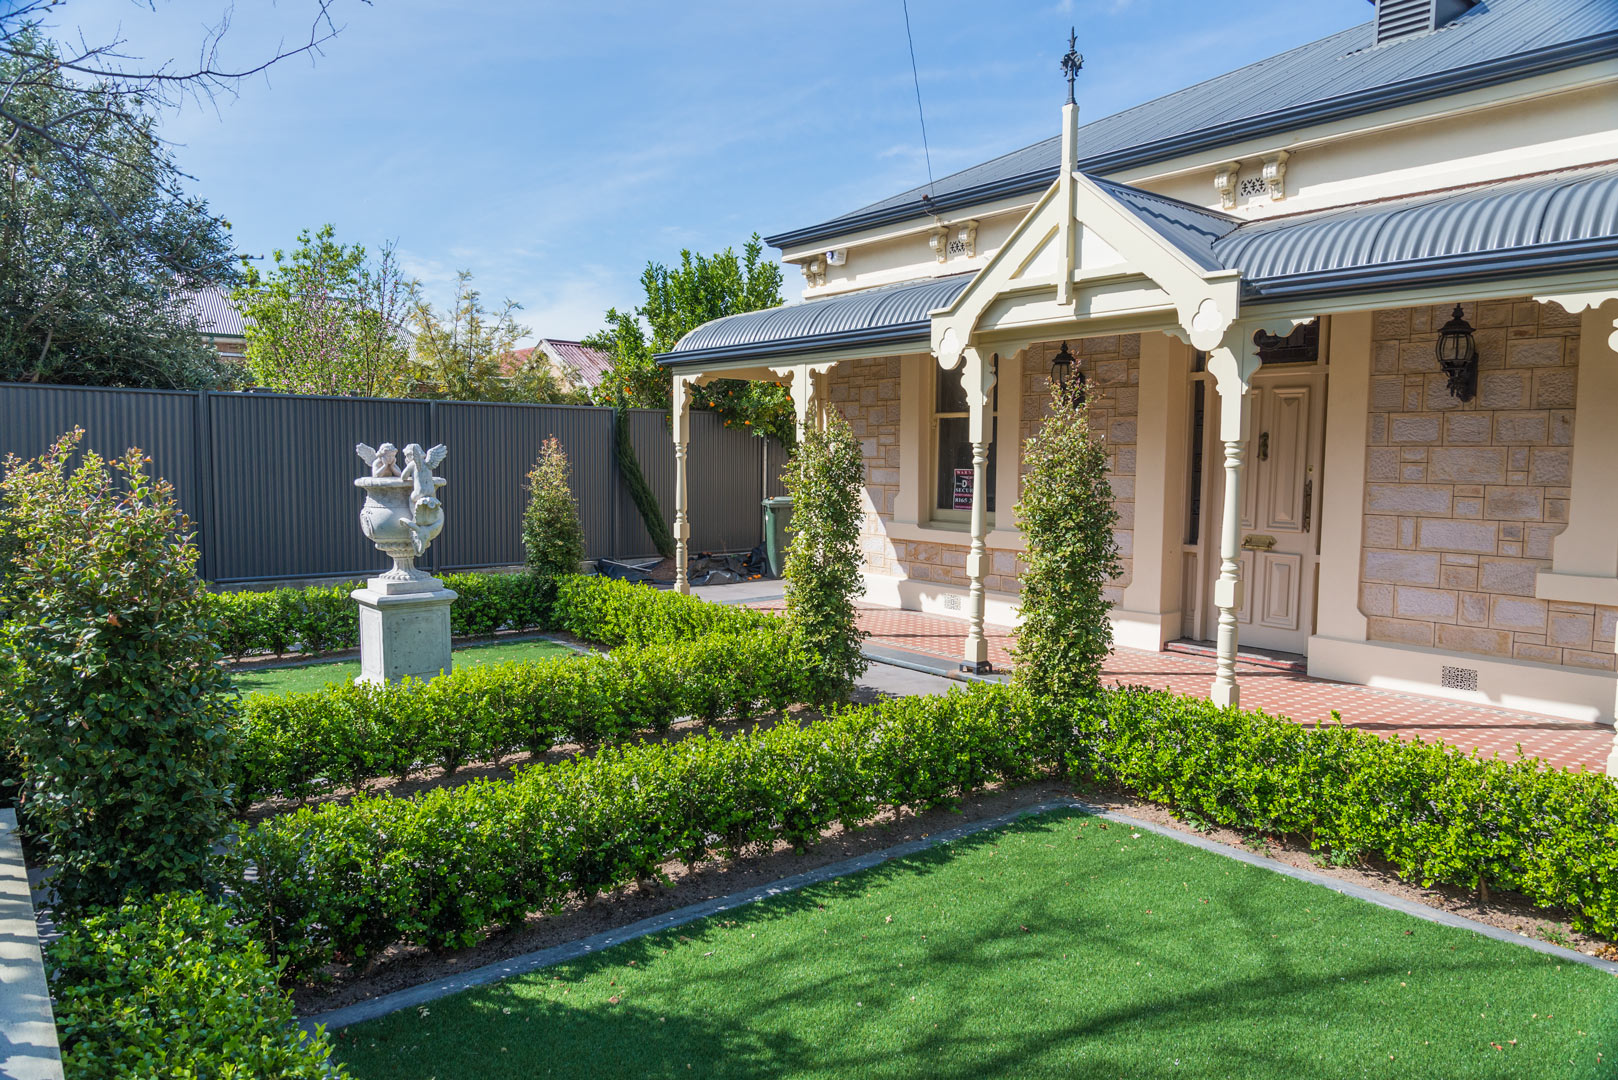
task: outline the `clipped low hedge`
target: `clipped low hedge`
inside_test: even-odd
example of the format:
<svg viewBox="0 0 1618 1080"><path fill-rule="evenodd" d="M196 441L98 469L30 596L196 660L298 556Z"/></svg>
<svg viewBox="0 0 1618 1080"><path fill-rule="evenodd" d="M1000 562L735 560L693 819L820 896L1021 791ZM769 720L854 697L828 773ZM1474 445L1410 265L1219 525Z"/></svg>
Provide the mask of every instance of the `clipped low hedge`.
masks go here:
<svg viewBox="0 0 1618 1080"><path fill-rule="evenodd" d="M459 594L451 609L451 631L456 636L483 636L506 630L563 629L584 640L609 646L685 641L712 633L737 633L778 622L776 616L598 576L572 575L561 579L553 603L546 600L548 580L525 573L466 573L442 575L446 586ZM315 654L358 647L358 609L350 595L353 585L288 588L251 592L222 592L211 595L221 648L229 656L300 653Z"/></svg>
<svg viewBox="0 0 1618 1080"><path fill-rule="evenodd" d="M735 634L717 634L691 641L617 649L611 654L461 668L425 684L337 685L317 692L282 696L260 695L245 699L236 757L238 800L243 805L273 794L303 799L323 783L352 787L377 776L404 777L417 768L433 764L452 772L467 762L490 761L521 750L539 753L566 742L592 745L665 730L679 718L714 719L779 709L805 699L805 663L777 626Z"/></svg>
<svg viewBox="0 0 1618 1080"><path fill-rule="evenodd" d="M350 595L353 585L211 593L221 648L229 656L300 653L315 654L358 647L358 607ZM451 609L451 633L457 636L483 636L502 631L550 628L551 620L542 583L527 573L456 573L442 575L445 585L459 594Z"/></svg>
<svg viewBox="0 0 1618 1080"><path fill-rule="evenodd" d="M805 847L833 822L859 823L888 805L935 807L991 782L1014 782L1060 768L1128 790L1202 820L1243 830L1303 836L1341 861L1380 856L1414 879L1471 888L1487 883L1569 911L1576 928L1618 937L1618 786L1603 775L1552 770L1536 760L1489 761L1437 744L1388 740L1334 723L1315 727L1162 692L1134 689L1106 692L1077 713L1061 713L1013 688L976 686L944 696L901 699L726 739L705 733L675 744L640 744L522 770L509 782L478 782L409 799L375 798L305 810L269 821L245 837L239 851L259 872L241 885L241 908L291 970L309 971L333 960L360 962L396 941L452 949L576 894L588 895L650 876L668 858L696 861L713 849L729 854L778 839Z"/></svg>
<svg viewBox="0 0 1618 1080"><path fill-rule="evenodd" d="M1305 837L1341 862L1377 856L1426 886L1437 883L1468 888L1489 886L1521 893L1538 906L1565 908L1575 928L1618 938L1618 784L1603 774L1550 769L1537 759L1489 760L1437 743L1405 742L1337 724L1306 726L1258 712L1218 708L1203 700L1138 688L1107 693L1071 734L1070 762L1076 771L1120 784L1131 792L1213 823L1243 830Z"/></svg>
<svg viewBox="0 0 1618 1080"><path fill-rule="evenodd" d="M1019 782L1054 764L1008 692L975 687L944 696L898 699L807 724L792 721L727 739L705 732L673 744L647 743L605 748L593 755L522 769L512 781L478 781L405 799L364 796L347 805L325 805L274 818L245 835L237 851L258 872L239 884L242 913L291 969L307 973L335 960L361 963L397 941L442 949L469 946L489 927L514 924L575 894L589 895L656 875L660 864L674 857L695 863L715 848L730 855L778 840L807 847L832 823L856 824L888 806L937 806L994 782Z"/></svg>
<svg viewBox="0 0 1618 1080"><path fill-rule="evenodd" d="M196 894L172 893L139 905L132 904L70 924L45 954L64 1071L69 1080L195 1080L202 1077L273 1077L290 1080L345 1077L347 1072L329 1060L332 1046L324 1033L307 1036L296 1027L292 1003L277 985L280 972L248 930L231 922L232 910Z"/></svg>
<svg viewBox="0 0 1618 1080"><path fill-rule="evenodd" d="M719 604L693 597L603 577L572 576L559 581L555 607L556 626L582 639L611 647L623 645L644 645L696 639L715 633L738 633L782 624L780 617L752 609Z"/></svg>

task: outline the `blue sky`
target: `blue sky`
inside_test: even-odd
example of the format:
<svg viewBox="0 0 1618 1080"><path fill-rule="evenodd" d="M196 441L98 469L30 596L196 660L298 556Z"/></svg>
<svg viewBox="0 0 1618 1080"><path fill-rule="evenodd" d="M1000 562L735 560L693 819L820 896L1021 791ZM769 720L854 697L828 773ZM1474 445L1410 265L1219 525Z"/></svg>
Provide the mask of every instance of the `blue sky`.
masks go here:
<svg viewBox="0 0 1618 1080"><path fill-rule="evenodd" d="M646 261L673 261L684 246L704 252L825 219L927 180L900 0L705 3L379 0L334 0L340 33L313 62L297 57L242 85L239 95L167 114L162 129L199 194L232 221L240 250L254 255L290 245L299 229L332 222L340 239L372 245L391 238L432 297L442 297L457 268L469 269L488 298L520 301L523 321L538 335L573 338L599 328L605 307L634 305ZM1056 62L1075 23L1086 62L1077 91L1086 118L1099 117L1370 18L1367 0L1070 0L1062 2L911 0L910 11L934 173L940 176L1057 133L1064 89ZM137 0L71 0L53 14L56 35L125 40L124 52L149 62L194 60L204 32L227 8L220 0L157 0L156 10ZM307 33L311 0L245 1L235 11L221 51L225 63L253 61ZM795 300L802 280L792 273L785 290Z"/></svg>

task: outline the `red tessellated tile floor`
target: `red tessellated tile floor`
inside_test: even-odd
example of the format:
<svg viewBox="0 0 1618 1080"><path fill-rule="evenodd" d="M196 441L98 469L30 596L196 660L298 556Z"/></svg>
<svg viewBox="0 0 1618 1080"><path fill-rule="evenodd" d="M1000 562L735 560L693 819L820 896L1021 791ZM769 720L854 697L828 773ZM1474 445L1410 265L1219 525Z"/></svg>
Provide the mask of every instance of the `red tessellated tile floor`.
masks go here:
<svg viewBox="0 0 1618 1080"><path fill-rule="evenodd" d="M1435 740L1509 760L1515 759L1519 743L1524 754L1540 758L1553 766L1603 771L1615 737L1612 727L1311 678L1299 673L1256 664L1237 663L1242 705L1304 722L1326 721L1334 708L1346 724L1389 736ZM966 620L862 604L859 619L870 644L954 660L959 658ZM1113 684L1142 685L1206 697L1213 675L1213 657L1117 649L1104 666L1105 678ZM1000 672L1011 668L1012 628L985 625L991 661ZM780 611L784 606L780 600L754 605Z"/></svg>

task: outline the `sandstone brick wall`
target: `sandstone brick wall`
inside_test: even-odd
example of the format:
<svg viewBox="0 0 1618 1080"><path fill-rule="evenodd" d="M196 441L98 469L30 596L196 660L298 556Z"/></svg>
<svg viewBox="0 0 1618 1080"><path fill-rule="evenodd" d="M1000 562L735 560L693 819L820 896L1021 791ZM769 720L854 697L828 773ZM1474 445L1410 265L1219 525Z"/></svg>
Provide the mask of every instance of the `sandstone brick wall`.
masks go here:
<svg viewBox="0 0 1618 1080"><path fill-rule="evenodd" d="M875 573L894 575L899 573L898 554L888 537L882 521L892 519L899 485L900 461L900 360L895 357L842 362L829 373L827 390L831 402L847 419L855 435L860 438L865 469L866 499L861 543L867 567Z"/></svg>
<svg viewBox="0 0 1618 1080"><path fill-rule="evenodd" d="M1479 395L1464 406L1448 394L1434 355L1436 331L1451 315L1450 307L1378 311L1374 324L1360 608L1368 618L1369 639L1589 669L1614 670L1614 630L1618 609L1538 600L1533 596L1536 573L1551 566L1552 542L1567 524L1580 320L1555 308L1524 299L1464 305L1465 316L1475 328L1480 358ZM1611 418L1580 418L1580 422L1612 422Z"/></svg>
<svg viewBox="0 0 1618 1080"><path fill-rule="evenodd" d="M1106 439L1111 484L1119 517L1115 532L1123 571L1106 594L1115 604L1121 601L1122 591L1132 582L1132 562L1139 379L1140 340L1138 334L1090 338L1067 343L1086 376L1092 428ZM1059 341L1032 347L1024 356L1021 439L1032 438L1050 407L1050 363L1061 347ZM1026 463L1019 470L1019 475L1026 471Z"/></svg>
<svg viewBox="0 0 1618 1080"><path fill-rule="evenodd" d="M867 496L861 542L866 565L870 572L967 588L965 565L969 542L966 532L940 532L947 540L912 541L889 539L887 524L892 522L900 480L900 360L896 357L841 362L828 376L828 397L862 441ZM1108 442L1112 482L1120 518L1117 532L1124 571L1109 594L1116 603L1131 579L1134 502L1136 425L1139 376L1139 337L1131 335L1087 339L1068 343L1089 378L1093 422ZM1049 402L1049 368L1059 342L1032 347L1024 358L1022 387L1001 386L1002 402L1012 393L1022 394L1020 430L999 429L1000 453L1020 452L1022 441L1034 434ZM990 549L984 588L992 592L1014 595L1020 590L1021 561L1014 552ZM998 493L996 520L1001 529L1013 527L1016 492Z"/></svg>

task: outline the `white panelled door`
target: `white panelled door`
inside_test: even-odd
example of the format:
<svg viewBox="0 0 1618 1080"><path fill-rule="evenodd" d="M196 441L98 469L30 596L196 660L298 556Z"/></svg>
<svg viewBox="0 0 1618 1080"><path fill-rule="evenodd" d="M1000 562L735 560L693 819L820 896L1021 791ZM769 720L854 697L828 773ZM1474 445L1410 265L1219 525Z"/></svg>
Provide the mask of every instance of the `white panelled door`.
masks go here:
<svg viewBox="0 0 1618 1080"><path fill-rule="evenodd" d="M1243 488L1241 569L1244 585L1243 605L1238 613L1240 645L1303 654L1313 627L1320 467L1324 412L1324 372L1315 368L1254 376L1248 402L1251 415Z"/></svg>

